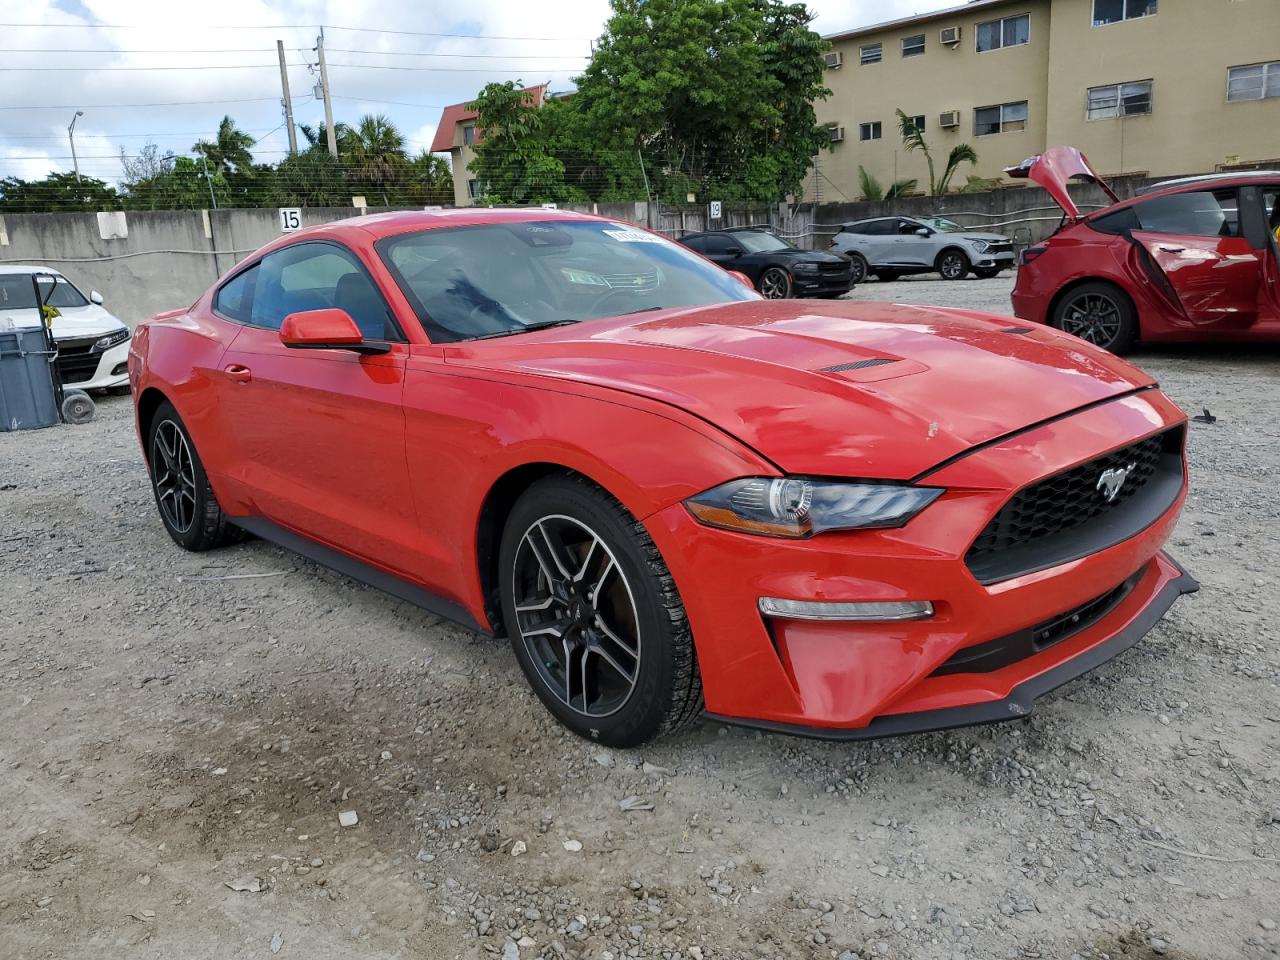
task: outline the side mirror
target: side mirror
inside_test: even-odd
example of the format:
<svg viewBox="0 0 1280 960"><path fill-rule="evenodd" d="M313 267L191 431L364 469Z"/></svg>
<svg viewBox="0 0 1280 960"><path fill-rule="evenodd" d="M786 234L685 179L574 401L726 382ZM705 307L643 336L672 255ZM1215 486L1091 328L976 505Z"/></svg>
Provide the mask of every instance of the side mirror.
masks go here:
<svg viewBox="0 0 1280 960"><path fill-rule="evenodd" d="M932 235L933 231L926 227L919 227L914 231L917 236L928 237Z"/></svg>
<svg viewBox="0 0 1280 960"><path fill-rule="evenodd" d="M731 256L741 256L744 252L743 248L736 246L730 246L724 249L725 254Z"/></svg>
<svg viewBox="0 0 1280 960"><path fill-rule="evenodd" d="M387 343L365 341L362 333L352 318L344 311L334 307L298 312L286 316L279 331L280 340L287 347L299 349L344 349L367 354L380 354L389 352L391 348Z"/></svg>
<svg viewBox="0 0 1280 960"><path fill-rule="evenodd" d="M740 271L734 270L728 271L728 273L746 286L755 291L755 287L753 283L747 275Z"/></svg>
<svg viewBox="0 0 1280 960"><path fill-rule="evenodd" d="M103 296L97 290L92 290L89 297L90 301L95 305L99 305L103 304L104 300Z"/></svg>

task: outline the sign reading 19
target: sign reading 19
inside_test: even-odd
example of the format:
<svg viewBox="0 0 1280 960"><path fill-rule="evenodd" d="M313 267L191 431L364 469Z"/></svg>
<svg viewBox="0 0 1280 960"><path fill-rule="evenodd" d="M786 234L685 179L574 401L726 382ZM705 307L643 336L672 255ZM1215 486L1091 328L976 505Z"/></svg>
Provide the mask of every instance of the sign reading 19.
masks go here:
<svg viewBox="0 0 1280 960"><path fill-rule="evenodd" d="M294 232L302 228L302 223L301 208L279 208L279 212L280 229L282 233Z"/></svg>

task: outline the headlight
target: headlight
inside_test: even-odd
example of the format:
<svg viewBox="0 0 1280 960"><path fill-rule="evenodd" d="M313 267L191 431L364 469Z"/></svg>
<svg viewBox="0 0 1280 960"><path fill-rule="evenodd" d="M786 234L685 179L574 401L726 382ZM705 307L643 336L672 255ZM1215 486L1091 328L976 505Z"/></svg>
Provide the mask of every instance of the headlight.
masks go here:
<svg viewBox="0 0 1280 960"><path fill-rule="evenodd" d="M728 482L686 500L685 505L695 519L706 525L755 534L798 539L833 530L899 527L942 494L942 489L889 484L813 480L798 478L746 478Z"/></svg>
<svg viewBox="0 0 1280 960"><path fill-rule="evenodd" d="M819 269L816 263L802 261L792 264L791 268L794 273L816 273Z"/></svg>
<svg viewBox="0 0 1280 960"><path fill-rule="evenodd" d="M125 328L121 330L101 338L95 343L94 349L100 351L104 351L126 341L130 338L130 334L129 329Z"/></svg>
<svg viewBox="0 0 1280 960"><path fill-rule="evenodd" d="M970 241L976 252L981 253L986 253L990 245L989 241L975 239Z"/></svg>

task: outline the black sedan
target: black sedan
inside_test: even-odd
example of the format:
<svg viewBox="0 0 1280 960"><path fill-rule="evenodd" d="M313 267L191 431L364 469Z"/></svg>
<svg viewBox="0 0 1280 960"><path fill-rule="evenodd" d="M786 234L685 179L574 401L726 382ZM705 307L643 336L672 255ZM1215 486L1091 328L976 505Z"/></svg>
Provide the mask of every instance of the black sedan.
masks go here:
<svg viewBox="0 0 1280 960"><path fill-rule="evenodd" d="M798 249L767 230L759 228L737 228L692 234L680 238L680 242L726 269L745 274L765 298L811 297L832 298L848 292L856 283L849 259L836 254Z"/></svg>

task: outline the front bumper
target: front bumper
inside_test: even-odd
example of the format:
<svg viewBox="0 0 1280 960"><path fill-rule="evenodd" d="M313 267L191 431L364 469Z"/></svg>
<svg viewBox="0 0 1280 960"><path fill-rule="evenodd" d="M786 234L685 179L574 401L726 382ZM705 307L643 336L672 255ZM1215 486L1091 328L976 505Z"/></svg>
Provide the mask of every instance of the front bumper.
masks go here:
<svg viewBox="0 0 1280 960"><path fill-rule="evenodd" d="M808 274L792 273L793 283L793 295L797 297L818 297L844 294L853 287L851 267L839 272Z"/></svg>
<svg viewBox="0 0 1280 960"><path fill-rule="evenodd" d="M1016 265L1016 256L1013 251L987 254L973 254L972 266L977 269L997 269L1001 270L1012 268Z"/></svg>
<svg viewBox="0 0 1280 960"><path fill-rule="evenodd" d="M667 561L682 595L696 642L708 713L721 720L846 740L1019 716L1035 698L1131 646L1193 582L1160 551L1176 523L1186 488L1154 522L1118 543L1053 567L985 585L979 583L964 561L971 543L1016 490L1183 422L1183 414L1159 392L1150 389L1095 406L977 450L938 469L921 482L946 488L946 493L901 529L828 533L803 541L783 541L703 527L678 503L647 519L646 526ZM987 664L983 673L947 669L960 650L969 653L1088 605L1127 584L1127 592L1096 621L1004 666ZM814 622L762 617L756 604L761 596L834 602L931 601L935 615L923 620L897 622Z"/></svg>
<svg viewBox="0 0 1280 960"><path fill-rule="evenodd" d="M57 341L59 348L58 368L64 386L87 390L105 389L123 386L129 382L128 363L130 341L127 340L104 351L96 351L87 346L81 347L78 341Z"/></svg>

